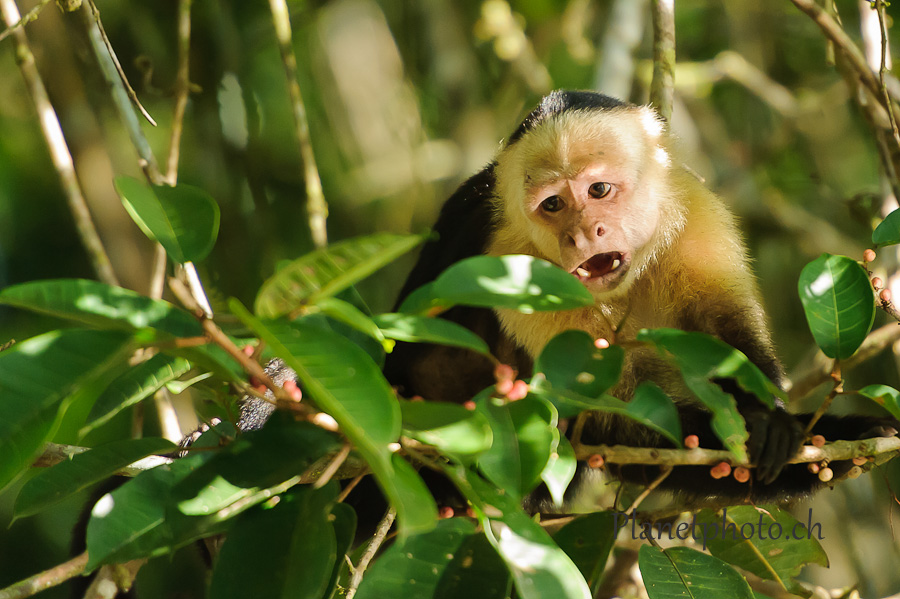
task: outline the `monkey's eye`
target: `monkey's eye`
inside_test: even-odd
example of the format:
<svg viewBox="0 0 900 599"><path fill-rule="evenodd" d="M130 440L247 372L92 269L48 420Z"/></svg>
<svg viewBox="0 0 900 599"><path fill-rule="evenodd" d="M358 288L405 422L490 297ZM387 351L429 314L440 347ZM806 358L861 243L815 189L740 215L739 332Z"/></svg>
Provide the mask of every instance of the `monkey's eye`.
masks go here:
<svg viewBox="0 0 900 599"><path fill-rule="evenodd" d="M564 205L562 198L559 196L555 195L549 197L542 201L541 206L542 209L547 212L556 212L562 209Z"/></svg>
<svg viewBox="0 0 900 599"><path fill-rule="evenodd" d="M598 199L602 198L608 195L613 187L609 183L603 182L596 182L591 185L589 189L589 193L591 197Z"/></svg>

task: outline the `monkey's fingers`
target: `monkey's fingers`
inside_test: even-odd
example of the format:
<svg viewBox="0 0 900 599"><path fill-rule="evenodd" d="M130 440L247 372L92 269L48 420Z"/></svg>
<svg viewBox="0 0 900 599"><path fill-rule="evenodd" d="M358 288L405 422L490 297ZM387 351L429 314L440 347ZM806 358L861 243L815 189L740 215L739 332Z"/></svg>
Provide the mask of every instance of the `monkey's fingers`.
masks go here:
<svg viewBox="0 0 900 599"><path fill-rule="evenodd" d="M767 485L775 481L788 461L800 446L803 436L803 429L793 416L781 410L755 412L746 416L750 436L748 447L751 461L756 465L756 479L760 484Z"/></svg>

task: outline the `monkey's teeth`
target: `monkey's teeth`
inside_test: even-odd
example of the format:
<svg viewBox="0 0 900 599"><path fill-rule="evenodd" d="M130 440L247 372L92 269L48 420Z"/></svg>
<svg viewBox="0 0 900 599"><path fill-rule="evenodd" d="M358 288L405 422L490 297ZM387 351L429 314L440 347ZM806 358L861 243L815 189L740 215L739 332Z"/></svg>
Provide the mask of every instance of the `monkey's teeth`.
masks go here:
<svg viewBox="0 0 900 599"><path fill-rule="evenodd" d="M582 267L578 267L577 269L576 267L576 272L579 276L583 277L588 278L590 275L589 271L588 271Z"/></svg>
<svg viewBox="0 0 900 599"><path fill-rule="evenodd" d="M612 262L611 271L617 270L616 269L620 266L621 262L619 259L616 259Z"/></svg>

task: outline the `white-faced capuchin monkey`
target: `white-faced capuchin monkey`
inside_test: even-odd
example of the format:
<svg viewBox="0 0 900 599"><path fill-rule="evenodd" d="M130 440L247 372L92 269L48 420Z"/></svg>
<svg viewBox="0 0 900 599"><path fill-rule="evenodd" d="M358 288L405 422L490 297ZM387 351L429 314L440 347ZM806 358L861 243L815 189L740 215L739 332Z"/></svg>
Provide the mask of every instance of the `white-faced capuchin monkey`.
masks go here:
<svg viewBox="0 0 900 599"><path fill-rule="evenodd" d="M742 237L728 208L683 168L673 153L665 124L650 107L632 105L592 92L555 91L546 97L515 131L492 163L460 186L445 204L434 229L440 237L426 245L400 296L400 301L455 262L473 255L529 254L554 263L577 277L595 298L594 306L566 311L525 314L514 311L457 307L442 315L472 329L487 341L494 355L528 377L533 360L552 337L567 329L582 329L595 338L633 340L641 328L670 327L711 334L744 352L777 386L783 384L783 369L775 354ZM690 498L716 497L741 502L781 501L806 495L824 484L803 465L785 465L801 445L809 415L791 415L780 406L773 411L728 379L718 384L734 396L749 431L748 453L754 466L751 480L743 485L732 478L712 479L708 466L676 467L660 486ZM492 363L471 351L443 346L400 344L388 357L385 373L405 396L420 395L428 400L464 402L494 382ZM627 401L638 383L652 379L677 402L684 435L697 434L704 449L723 447L710 428L709 415L687 392L678 373L652 350L629 350L620 384L609 393ZM671 447L660 435L623 418L596 412L582 432L582 443ZM888 418L825 415L812 431L830 440L894 435L900 425ZM617 477L636 483L651 483L660 473L655 466L610 467ZM849 469L848 463L831 465L837 476ZM621 323L621 329L613 332L610 323Z"/></svg>

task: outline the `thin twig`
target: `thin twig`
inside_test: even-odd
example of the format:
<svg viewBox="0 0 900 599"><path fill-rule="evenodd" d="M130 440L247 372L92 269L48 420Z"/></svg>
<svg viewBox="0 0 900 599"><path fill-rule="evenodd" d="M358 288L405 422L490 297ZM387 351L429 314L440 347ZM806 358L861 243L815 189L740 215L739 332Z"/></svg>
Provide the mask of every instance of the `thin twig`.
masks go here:
<svg viewBox="0 0 900 599"><path fill-rule="evenodd" d="M653 48L653 76L650 89L650 102L667 122L671 119L674 96L674 73L676 60L675 41L674 0L651 0L651 6L654 37Z"/></svg>
<svg viewBox="0 0 900 599"><path fill-rule="evenodd" d="M131 98L121 77L111 50L106 44L100 24L100 16L92 1L87 1L81 8L81 17L93 51L105 80L111 89L111 98L138 154L141 167L149 181L154 184L163 183L156 159L148 142L141 129L140 122L134 110Z"/></svg>
<svg viewBox="0 0 900 599"><path fill-rule="evenodd" d="M109 54L115 66L120 79L130 99L147 121L153 126L157 126L156 122L144 107L140 101L135 91L128 80L106 33L99 16L99 11L93 1L89 0L90 5L92 10L96 16L96 21L99 32Z"/></svg>
<svg viewBox="0 0 900 599"><path fill-rule="evenodd" d="M269 0L270 7L287 80L289 93L292 104L297 139L299 144L306 188L308 220L313 242L318 249L327 246L327 236L326 223L328 211L309 134L309 129L306 111L298 81L296 58L293 51L289 11L285 0Z"/></svg>
<svg viewBox="0 0 900 599"><path fill-rule="evenodd" d="M815 425L827 411L830 407L835 397L839 394L843 392L843 381L841 373L841 361L836 359L833 365L831 375L834 384L832 389L823 401L810 420L805 430L805 436L809 437Z"/></svg>
<svg viewBox="0 0 900 599"><path fill-rule="evenodd" d="M351 578L351 581L346 595L346 599L353 599L362 581L363 576L367 567L385 540L390 529L396 517L396 512L392 506L378 525L376 532L366 549L365 553L361 557Z"/></svg>
<svg viewBox="0 0 900 599"><path fill-rule="evenodd" d="M367 474L368 473L360 474L354 478L345 486L337 497L336 502L340 503L343 502L352 491Z"/></svg>
<svg viewBox="0 0 900 599"><path fill-rule="evenodd" d="M286 406L295 411L305 415L309 415L310 409L306 404L295 401L289 393L285 392L283 388L275 383L260 364L246 355L211 319L206 317L204 312L186 286L179 279L169 278L169 287L178 300L197 317L204 331L211 341L222 348L234 359L238 362L245 371L271 390L280 406ZM266 401L272 401L266 397Z"/></svg>
<svg viewBox="0 0 900 599"><path fill-rule="evenodd" d="M161 299L164 293L167 263L167 256L164 248L160 243L156 243L153 260L153 266L151 276L150 291L149 289L148 296L154 299Z"/></svg>
<svg viewBox="0 0 900 599"><path fill-rule="evenodd" d="M325 469L321 473L319 477L313 485L315 489L321 488L330 481L333 476L335 475L346 459L348 457L352 447L348 442L341 449L334 457Z"/></svg>
<svg viewBox="0 0 900 599"><path fill-rule="evenodd" d="M810 17L820 28L826 36L847 58L850 65L865 87L872 93L875 98L881 98L881 91L878 79L868 64L863 53L837 21L813 0L791 0L791 2ZM894 109L890 103L884 109L890 111Z"/></svg>
<svg viewBox="0 0 900 599"><path fill-rule="evenodd" d="M875 0L875 4L874 8L877 14L880 28L880 34L881 50L879 72L879 85L881 92L883 104L887 107L887 111L893 136L897 147L900 148L900 131L897 124L896 116L892 107L892 100L885 84L885 75L887 68L886 64L888 49L887 50L888 36L884 16L885 7L884 0Z"/></svg>
<svg viewBox="0 0 900 599"><path fill-rule="evenodd" d="M12 31L15 40L17 60L39 116L42 132L49 148L52 161L58 174L81 241L100 280L111 285L120 285L108 256L96 229L75 172L74 163L66 143L59 121L37 68L24 29L18 28ZM12 29L21 19L14 0L0 0L0 12L5 23Z"/></svg>
<svg viewBox="0 0 900 599"><path fill-rule="evenodd" d="M673 467L671 466L666 466L661 469L660 475L645 488L625 511L625 515L631 515L634 511L652 491L656 488L671 474Z"/></svg>
<svg viewBox="0 0 900 599"><path fill-rule="evenodd" d="M175 84L175 104L168 156L166 179L169 184L174 186L177 182L178 169L180 154L180 142L183 129L183 121L188 101L190 89L189 54L190 54L191 22L190 13L192 0L179 0L178 11L178 69Z"/></svg>
<svg viewBox="0 0 900 599"><path fill-rule="evenodd" d="M51 0L42 0L39 4L31 9L26 15L0 33L0 42L1 42L12 33L22 28L27 24L37 19L38 16L45 6L51 2Z"/></svg>
<svg viewBox="0 0 900 599"><path fill-rule="evenodd" d="M894 323L879 328L869 334L855 354L842 362L842 369L845 373L857 365L870 359L900 339L900 326ZM830 379L833 361L819 353L815 365L794 378L794 383L789 392L789 399L793 402L807 396L816 388Z"/></svg>
<svg viewBox="0 0 900 599"><path fill-rule="evenodd" d="M87 551L68 561L25 579L1 590L0 591L0 599L23 599L64 582L81 574L84 570L88 560Z"/></svg>
<svg viewBox="0 0 900 599"><path fill-rule="evenodd" d="M38 457L32 465L34 467L49 467L68 460L81 453L86 452L90 448L52 443L48 443L45 447L42 455ZM156 455L151 455L118 470L114 474L122 476L132 477L158 466L172 463L172 458Z"/></svg>
<svg viewBox="0 0 900 599"><path fill-rule="evenodd" d="M130 590L141 567L146 563L148 559L139 559L120 564L110 564L102 566L97 573L84 595L84 599L113 599L121 596L119 591L126 593Z"/></svg>

